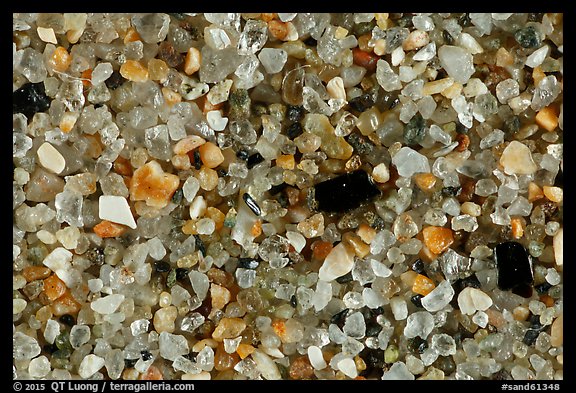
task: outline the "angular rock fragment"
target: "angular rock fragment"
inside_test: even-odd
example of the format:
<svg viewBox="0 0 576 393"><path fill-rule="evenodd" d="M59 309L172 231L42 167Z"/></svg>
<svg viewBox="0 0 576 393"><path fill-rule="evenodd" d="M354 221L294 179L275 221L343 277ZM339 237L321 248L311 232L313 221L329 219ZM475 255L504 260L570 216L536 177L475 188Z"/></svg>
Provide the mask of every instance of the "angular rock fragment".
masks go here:
<svg viewBox="0 0 576 393"><path fill-rule="evenodd" d="M380 191L366 172L362 170L358 170L317 184L315 186L315 197L318 204L318 210L330 212L341 212L353 209L372 198L380 194Z"/></svg>
<svg viewBox="0 0 576 393"><path fill-rule="evenodd" d="M499 243L494 250L494 259L496 263L498 271L498 287L503 290L513 290L532 285L534 279L533 274L532 262L531 257L522 244L512 241Z"/></svg>

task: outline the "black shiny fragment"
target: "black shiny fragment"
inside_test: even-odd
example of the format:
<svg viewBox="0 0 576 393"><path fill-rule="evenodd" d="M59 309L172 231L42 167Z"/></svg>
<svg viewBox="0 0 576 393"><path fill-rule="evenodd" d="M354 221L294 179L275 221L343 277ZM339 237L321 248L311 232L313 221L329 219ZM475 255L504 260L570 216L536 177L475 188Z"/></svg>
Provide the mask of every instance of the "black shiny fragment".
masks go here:
<svg viewBox="0 0 576 393"><path fill-rule="evenodd" d="M330 322L331 324L335 324L342 328L349 310L350 309L346 308L341 311L335 314L330 318Z"/></svg>
<svg viewBox="0 0 576 393"><path fill-rule="evenodd" d="M411 267L413 271L420 274L424 274L425 268L424 262L419 258L413 262Z"/></svg>
<svg viewBox="0 0 576 393"><path fill-rule="evenodd" d="M375 319L377 315L375 311L375 310L372 309L366 306L362 307L360 310L361 314L362 312L363 317L366 322L373 320L375 321Z"/></svg>
<svg viewBox="0 0 576 393"><path fill-rule="evenodd" d="M389 108L390 110L396 107L400 102L399 98L397 97L392 100L391 101L389 105Z"/></svg>
<svg viewBox="0 0 576 393"><path fill-rule="evenodd" d="M444 42L444 44L448 45L452 45L454 43L454 39L453 38L448 31L444 30L442 31L442 35Z"/></svg>
<svg viewBox="0 0 576 393"><path fill-rule="evenodd" d="M462 134L467 135L469 132L469 128L466 127L466 126L459 122L456 122L456 133L458 134Z"/></svg>
<svg viewBox="0 0 576 393"><path fill-rule="evenodd" d="M72 315L68 314L63 314L59 319L59 321L70 327L74 326L76 322L74 317Z"/></svg>
<svg viewBox="0 0 576 393"><path fill-rule="evenodd" d="M294 122L298 122L303 119L304 115L304 110L303 106L301 106L287 105L286 112L286 117L289 121Z"/></svg>
<svg viewBox="0 0 576 393"><path fill-rule="evenodd" d="M365 348L361 353L363 359L368 367L371 368L381 369L384 365L384 350L380 349Z"/></svg>
<svg viewBox="0 0 576 393"><path fill-rule="evenodd" d="M374 197L380 195L380 191L371 179L367 172L361 170L357 170L317 184L314 186L315 196L318 210L329 212L344 212L355 208Z"/></svg>
<svg viewBox="0 0 576 393"><path fill-rule="evenodd" d="M411 302L417 307L419 308L423 308L423 304L422 306L421 300L423 296L420 294L416 294L410 298Z"/></svg>
<svg viewBox="0 0 576 393"><path fill-rule="evenodd" d="M139 359L124 359L125 368L129 369L134 367L138 360Z"/></svg>
<svg viewBox="0 0 576 393"><path fill-rule="evenodd" d="M509 241L498 244L494 250L494 259L496 263L498 271L498 287L502 290L511 290L515 288L520 288L532 285L533 281L532 261L530 256L522 244L513 241Z"/></svg>
<svg viewBox="0 0 576 393"><path fill-rule="evenodd" d="M530 329L541 330L544 326L541 324L539 315L531 314L529 318L528 317L528 321L530 324Z"/></svg>
<svg viewBox="0 0 576 393"><path fill-rule="evenodd" d="M45 89L43 81L38 83L27 83L15 91L14 90L12 98L13 106L13 114L18 113L23 113L30 121L35 113L47 111L50 106L51 99L45 94Z"/></svg>
<svg viewBox="0 0 576 393"><path fill-rule="evenodd" d="M124 83L126 80L120 73L118 70L114 70L109 78L104 82L108 89L113 90L114 90Z"/></svg>
<svg viewBox="0 0 576 393"><path fill-rule="evenodd" d="M188 274L188 269L184 268L176 268L176 279L178 280L182 280L186 278Z"/></svg>
<svg viewBox="0 0 576 393"><path fill-rule="evenodd" d="M363 112L375 105L374 97L369 93L365 93L350 100L348 103L351 109L359 112Z"/></svg>
<svg viewBox="0 0 576 393"><path fill-rule="evenodd" d="M258 152L249 156L247 160L247 168L250 169L251 169L258 164L264 161L264 157L259 153Z"/></svg>
<svg viewBox="0 0 576 393"><path fill-rule="evenodd" d="M238 261L238 267L246 269L256 269L259 265L259 261L253 258L239 258Z"/></svg>
<svg viewBox="0 0 576 393"><path fill-rule="evenodd" d="M549 291L548 290L553 286L547 282L544 282L544 283L537 285L533 288L536 290L539 295L545 294Z"/></svg>
<svg viewBox="0 0 576 393"><path fill-rule="evenodd" d="M528 329L525 334L524 338L523 339L523 343L529 346L533 345L538 337L541 331L538 329Z"/></svg>
<svg viewBox="0 0 576 393"><path fill-rule="evenodd" d="M467 27L471 26L472 22L469 14L467 13L463 13L462 15L458 17L458 23L463 27Z"/></svg>
<svg viewBox="0 0 576 393"><path fill-rule="evenodd" d="M366 321L366 326L365 335L368 337L374 337L378 336L378 335L382 329L381 325L374 321L368 321L367 323Z"/></svg>
<svg viewBox="0 0 576 393"><path fill-rule="evenodd" d="M244 161L248 160L249 156L249 154L246 150L242 149L236 152L236 157Z"/></svg>
<svg viewBox="0 0 576 393"><path fill-rule="evenodd" d="M296 122L287 127L286 134L288 138L292 140L297 137L301 135L303 133L303 129L301 124L297 122Z"/></svg>
<svg viewBox="0 0 576 393"><path fill-rule="evenodd" d="M171 268L169 263L165 261L155 261L154 264L154 268L156 272L162 273L170 271Z"/></svg>
<svg viewBox="0 0 576 393"><path fill-rule="evenodd" d="M458 280L454 282L453 287L455 291L456 294L458 294L464 289L467 287L478 288L478 290L481 286L480 282L475 274L472 274L472 275L463 279L458 279Z"/></svg>
<svg viewBox="0 0 576 393"><path fill-rule="evenodd" d="M142 350L141 353L142 360L147 361L151 359L152 359L153 355L147 350Z"/></svg>
<svg viewBox="0 0 576 393"><path fill-rule="evenodd" d="M297 299L296 295L292 295L290 299L290 305L295 308L297 307Z"/></svg>
<svg viewBox="0 0 576 393"><path fill-rule="evenodd" d="M257 203L248 193L244 193L243 195L243 199L247 205L255 215L260 216L261 214L261 209Z"/></svg>
<svg viewBox="0 0 576 393"><path fill-rule="evenodd" d="M440 190L443 195L451 197L452 196L457 196L459 195L461 191L461 187L447 186L448 187L444 187Z"/></svg>
<svg viewBox="0 0 576 393"><path fill-rule="evenodd" d="M183 355L182 356L187 359L193 361L195 361L195 357L193 353L192 352L188 352L190 353L187 353Z"/></svg>
<svg viewBox="0 0 576 393"><path fill-rule="evenodd" d="M408 345L410 350L414 353L418 353L421 354L428 348L428 344L427 341L418 336L416 336L408 341Z"/></svg>

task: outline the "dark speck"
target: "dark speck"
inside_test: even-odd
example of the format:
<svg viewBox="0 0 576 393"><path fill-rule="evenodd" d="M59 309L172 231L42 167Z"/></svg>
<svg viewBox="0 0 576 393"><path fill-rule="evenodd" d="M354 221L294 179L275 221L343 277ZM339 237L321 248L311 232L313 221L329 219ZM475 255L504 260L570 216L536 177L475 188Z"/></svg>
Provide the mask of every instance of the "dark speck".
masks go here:
<svg viewBox="0 0 576 393"><path fill-rule="evenodd" d="M542 295L543 294L547 293L548 291L552 286L552 285L547 282L545 282L534 287L538 294Z"/></svg>
<svg viewBox="0 0 576 393"><path fill-rule="evenodd" d="M105 84L110 90L114 90L124 83L126 80L120 73L118 70L114 70L109 78L104 82Z"/></svg>
<svg viewBox="0 0 576 393"><path fill-rule="evenodd" d="M141 356L144 361L148 361L148 360L152 359L153 356L152 355L148 350L145 350L141 351Z"/></svg>
<svg viewBox="0 0 576 393"><path fill-rule="evenodd" d="M124 359L125 368L132 368L134 367L138 360L139 359Z"/></svg>
<svg viewBox="0 0 576 393"><path fill-rule="evenodd" d="M303 129L301 124L297 122L296 122L291 125L286 130L288 138L292 140L297 137L301 135L303 133Z"/></svg>
<svg viewBox="0 0 576 393"><path fill-rule="evenodd" d="M421 301L421 300L423 296L419 294L416 294L410 298L411 302L417 307L419 308L423 308Z"/></svg>
<svg viewBox="0 0 576 393"><path fill-rule="evenodd" d="M459 294L465 287L480 288L481 284L475 274L472 275L463 279L460 279L455 282L454 281L453 287L455 291L456 294Z"/></svg>
<svg viewBox="0 0 576 393"><path fill-rule="evenodd" d="M27 83L15 91L14 90L12 98L13 108L13 113L23 113L30 121L35 113L47 111L51 101L49 97L45 94L44 83L40 82L41 83Z"/></svg>
<svg viewBox="0 0 576 393"><path fill-rule="evenodd" d="M447 186L448 187L444 187L441 189L441 193L445 196L458 196L461 190L461 187Z"/></svg>
<svg viewBox="0 0 576 393"><path fill-rule="evenodd" d="M413 262L411 267L413 271L420 274L424 274L424 270L425 266L423 261L421 259L417 259L417 260Z"/></svg>
<svg viewBox="0 0 576 393"><path fill-rule="evenodd" d="M372 369L381 369L384 365L384 350L380 349L375 349L367 348L361 352L364 356L362 357L368 367Z"/></svg>
<svg viewBox="0 0 576 393"><path fill-rule="evenodd" d="M341 328L344 324L345 320L349 310L350 309L346 308L341 311L333 315L330 319L330 323L336 324Z"/></svg>
<svg viewBox="0 0 576 393"><path fill-rule="evenodd" d="M378 335L382 329L381 325L374 321L368 321L366 324L366 333L365 333L367 337L374 337L378 336Z"/></svg>
<svg viewBox="0 0 576 393"><path fill-rule="evenodd" d="M236 156L238 158L245 161L248 160L249 156L249 153L245 150L242 149L237 151Z"/></svg>
<svg viewBox="0 0 576 393"><path fill-rule="evenodd" d="M243 195L243 199L247 205L255 215L260 216L261 214L261 209L257 203L248 193L244 193Z"/></svg>
<svg viewBox="0 0 576 393"><path fill-rule="evenodd" d="M303 119L304 113L304 108L301 106L288 105L286 109L286 117L289 121L294 122L298 122Z"/></svg>
<svg viewBox="0 0 576 393"><path fill-rule="evenodd" d="M247 160L247 168L250 169L251 169L258 164L264 161L264 160L263 156L259 153L258 152L249 156Z"/></svg>
<svg viewBox="0 0 576 393"><path fill-rule="evenodd" d="M75 325L75 319L72 315L68 314L64 314L59 318L60 322L64 323L66 325L71 327Z"/></svg>
<svg viewBox="0 0 576 393"><path fill-rule="evenodd" d="M427 341L418 336L409 340L409 347L411 351L417 353L421 354L428 348L428 344Z"/></svg>
<svg viewBox="0 0 576 393"><path fill-rule="evenodd" d="M525 334L525 335L523 339L523 343L529 346L533 345L538 337L540 333L540 330L536 329L528 329Z"/></svg>
<svg viewBox="0 0 576 393"><path fill-rule="evenodd" d="M154 267L156 271L157 272L162 273L170 271L170 267L171 268L169 263L165 261L157 261L155 262L154 263Z"/></svg>
<svg viewBox="0 0 576 393"><path fill-rule="evenodd" d="M368 93L365 93L350 100L348 104L349 104L350 108L354 110L359 112L363 112L375 105L375 103L374 99L372 95Z"/></svg>
<svg viewBox="0 0 576 393"><path fill-rule="evenodd" d="M259 266L259 262L256 259L252 258L239 258L238 261L238 267L246 269L255 269Z"/></svg>
<svg viewBox="0 0 576 393"><path fill-rule="evenodd" d="M188 273L188 269L182 268L177 268L176 271L176 279L178 280L182 280L186 278Z"/></svg>

